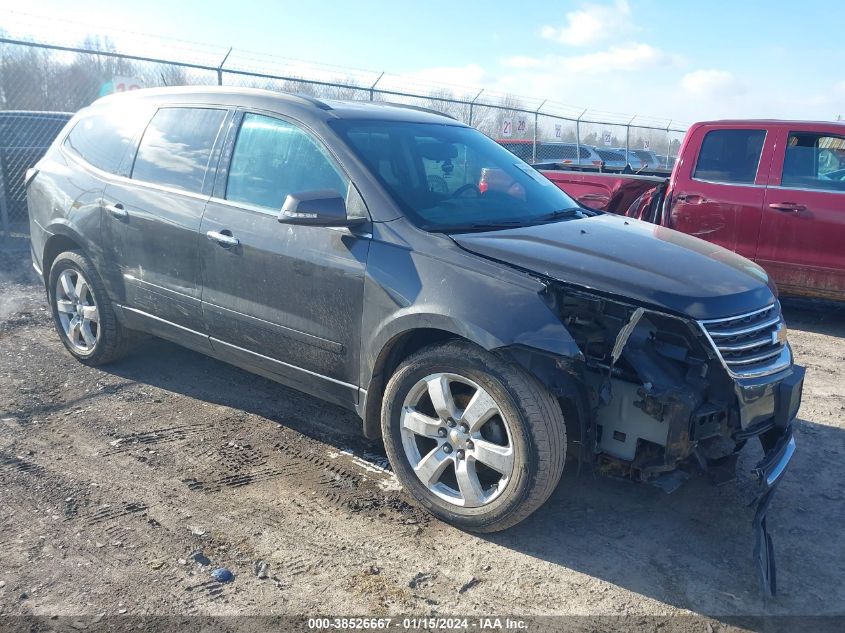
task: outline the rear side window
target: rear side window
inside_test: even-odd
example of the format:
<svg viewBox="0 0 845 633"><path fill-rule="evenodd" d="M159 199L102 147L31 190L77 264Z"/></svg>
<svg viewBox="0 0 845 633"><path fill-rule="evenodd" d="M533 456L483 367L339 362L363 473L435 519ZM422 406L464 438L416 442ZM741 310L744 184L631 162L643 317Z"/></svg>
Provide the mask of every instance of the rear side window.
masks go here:
<svg viewBox="0 0 845 633"><path fill-rule="evenodd" d="M538 160L559 159L575 159L577 155L576 147L572 145L562 145L546 144L538 147L537 154ZM589 152L582 148L581 153L582 157L588 156Z"/></svg>
<svg viewBox="0 0 845 633"><path fill-rule="evenodd" d="M194 192L201 192L212 150L226 114L226 110L206 108L163 108L158 110L145 130L139 146L132 173L132 178Z"/></svg>
<svg viewBox="0 0 845 633"><path fill-rule="evenodd" d="M766 135L765 130L749 130L731 129L729 130L714 130L707 133L704 138L693 177L697 179L725 183L754 184Z"/></svg>
<svg viewBox="0 0 845 633"><path fill-rule="evenodd" d="M83 116L74 126L65 140L64 147L90 164L104 171L117 174L133 141L146 121L147 112L140 110L102 110Z"/></svg>
<svg viewBox="0 0 845 633"><path fill-rule="evenodd" d="M348 182L317 141L295 125L279 119L255 114L246 114L237 137L230 165L226 193L226 200L247 203L280 211L287 195L322 190L334 190L343 197L347 196Z"/></svg>
<svg viewBox="0 0 845 633"><path fill-rule="evenodd" d="M781 186L792 188L807 188L845 192L845 138L810 132L791 132L787 140Z"/></svg>

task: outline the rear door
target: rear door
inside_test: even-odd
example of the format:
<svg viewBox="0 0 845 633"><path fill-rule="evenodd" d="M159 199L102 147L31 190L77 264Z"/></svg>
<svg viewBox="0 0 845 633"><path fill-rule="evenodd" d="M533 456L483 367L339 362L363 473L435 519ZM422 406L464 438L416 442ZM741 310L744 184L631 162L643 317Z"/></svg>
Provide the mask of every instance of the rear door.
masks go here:
<svg viewBox="0 0 845 633"><path fill-rule="evenodd" d="M793 294L845 300L845 126L837 127L798 124L778 130L778 153L773 163L770 184L766 192L757 261L771 274L782 291Z"/></svg>
<svg viewBox="0 0 845 633"><path fill-rule="evenodd" d="M345 196L350 215L366 215L362 199L322 142L302 126L274 115L246 112L236 116L235 129L227 142L222 167L202 222L199 250L203 271L203 311L215 352L232 362L281 380L299 389L348 406L357 403L357 392L365 265L370 242L369 228L336 228L283 224L277 220L287 194L332 189Z"/></svg>
<svg viewBox="0 0 845 633"><path fill-rule="evenodd" d="M104 240L113 250L113 258L122 277L125 295L122 301L130 313L197 331L204 329L200 304L201 282L197 241L202 215L211 190L221 132L229 112L221 107L160 107L143 132L129 177L118 179L109 184L104 194L105 220ZM204 346L202 337L197 337L197 343Z"/></svg>
<svg viewBox="0 0 845 633"><path fill-rule="evenodd" d="M704 126L692 129L682 151L683 160L676 168L671 188L669 224L672 228L722 246L749 258L755 258L765 192L765 186L774 145L774 138L761 126L742 126L714 127Z"/></svg>

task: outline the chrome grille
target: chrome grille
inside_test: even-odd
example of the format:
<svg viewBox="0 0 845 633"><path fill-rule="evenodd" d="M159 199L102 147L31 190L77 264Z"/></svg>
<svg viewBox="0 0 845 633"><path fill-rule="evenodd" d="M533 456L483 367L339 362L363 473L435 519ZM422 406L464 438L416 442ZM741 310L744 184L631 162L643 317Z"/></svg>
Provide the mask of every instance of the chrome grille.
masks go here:
<svg viewBox="0 0 845 633"><path fill-rule="evenodd" d="M751 377L771 374L786 368L791 364L791 354L786 341L786 326L782 317L779 302L765 308L749 313L732 317L700 321L699 323L730 374L737 377Z"/></svg>

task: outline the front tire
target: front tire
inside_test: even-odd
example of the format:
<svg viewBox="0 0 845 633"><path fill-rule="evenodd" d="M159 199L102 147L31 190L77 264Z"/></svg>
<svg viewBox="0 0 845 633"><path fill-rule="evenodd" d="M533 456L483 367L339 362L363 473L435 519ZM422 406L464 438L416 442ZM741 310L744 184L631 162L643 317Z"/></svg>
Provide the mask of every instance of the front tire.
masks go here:
<svg viewBox="0 0 845 633"><path fill-rule="evenodd" d="M96 366L111 362L125 355L131 343L131 335L118 321L100 276L88 258L78 251L66 251L57 256L50 269L47 287L49 301L55 326L64 345L75 358L86 365Z"/></svg>
<svg viewBox="0 0 845 633"><path fill-rule="evenodd" d="M548 390L522 368L469 343L456 341L423 349L403 362L387 384L382 407L382 430L388 457L402 484L426 508L444 521L474 532L496 532L517 524L541 506L555 489L563 470L566 448L565 426L560 407Z"/></svg>

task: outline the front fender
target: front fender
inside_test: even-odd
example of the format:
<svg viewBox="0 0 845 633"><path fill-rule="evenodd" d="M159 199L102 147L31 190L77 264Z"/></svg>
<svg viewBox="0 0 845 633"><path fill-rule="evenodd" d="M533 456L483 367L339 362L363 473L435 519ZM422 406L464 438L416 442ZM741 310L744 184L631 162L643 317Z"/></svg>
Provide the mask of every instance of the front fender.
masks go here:
<svg viewBox="0 0 845 633"><path fill-rule="evenodd" d="M431 256L391 244L374 243L369 254L364 296L365 302L362 330L364 334L361 375L362 387L370 383L378 360L392 341L413 330L425 329L440 330L468 340L488 350L509 347L536 349L550 355L562 357L581 357L576 343L544 297L546 286L541 280L456 248L446 256Z"/></svg>

